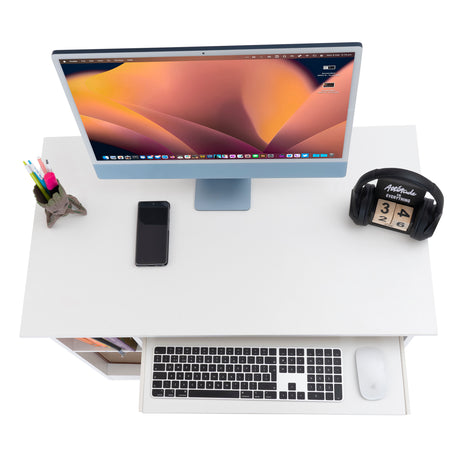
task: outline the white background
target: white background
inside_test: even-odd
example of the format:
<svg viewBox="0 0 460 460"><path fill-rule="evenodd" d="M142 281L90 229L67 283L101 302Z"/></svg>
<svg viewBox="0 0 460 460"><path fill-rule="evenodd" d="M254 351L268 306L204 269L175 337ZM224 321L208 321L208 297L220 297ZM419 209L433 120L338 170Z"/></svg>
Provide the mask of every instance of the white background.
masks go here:
<svg viewBox="0 0 460 460"><path fill-rule="evenodd" d="M68 459L95 458L130 458L141 453L153 458L266 458L287 458L296 454L306 458L428 458L451 457L458 453L459 359L457 334L459 325L458 265L459 134L459 51L458 16L453 1L302 1L178 1L166 2L80 0L75 2L26 0L2 6L0 91L1 95L1 163L3 174L1 231L1 341L3 350L0 385L0 418L4 423L0 433L0 454L6 458ZM439 335L414 339L406 351L412 414L406 417L209 415L144 415L137 412L139 383L135 381L109 381L48 339L18 339L34 207L31 182L23 169L22 160L40 156L43 136L78 135L77 127L50 59L52 49L335 42L361 41L364 49L354 125L417 125L422 173L439 185L446 197L445 213L430 245ZM395 262L388 270L389 280L412 268ZM49 291L52 296L53 283L61 279L50 274ZM380 262L369 255L368 270ZM69 294L76 288L69 279Z"/></svg>

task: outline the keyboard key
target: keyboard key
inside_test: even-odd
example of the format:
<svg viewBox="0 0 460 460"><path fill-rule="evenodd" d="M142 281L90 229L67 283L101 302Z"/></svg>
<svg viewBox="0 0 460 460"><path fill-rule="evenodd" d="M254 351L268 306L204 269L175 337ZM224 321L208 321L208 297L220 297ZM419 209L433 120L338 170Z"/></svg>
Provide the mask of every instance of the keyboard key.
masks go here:
<svg viewBox="0 0 460 460"><path fill-rule="evenodd" d="M320 392L308 392L308 399L311 400L324 400L324 393Z"/></svg>
<svg viewBox="0 0 460 460"><path fill-rule="evenodd" d="M259 390L276 390L277 384L272 382L258 382L257 386Z"/></svg>
<svg viewBox="0 0 460 460"><path fill-rule="evenodd" d="M167 377L167 373L165 372L154 372L153 375L153 379L156 380L165 380Z"/></svg>
<svg viewBox="0 0 460 460"><path fill-rule="evenodd" d="M246 399L251 399L253 396L253 392L249 390L247 391L241 391L241 398Z"/></svg>
<svg viewBox="0 0 460 460"><path fill-rule="evenodd" d="M154 353L157 354L165 354L166 352L166 347L161 346L157 346L156 348L155 346Z"/></svg>
<svg viewBox="0 0 460 460"><path fill-rule="evenodd" d="M334 386L334 394L335 400L342 400L343 395L342 394L342 385L340 384Z"/></svg>
<svg viewBox="0 0 460 460"><path fill-rule="evenodd" d="M155 397L163 397L164 395L164 390L162 389L158 389L154 388L153 390L152 388L152 396Z"/></svg>
<svg viewBox="0 0 460 460"><path fill-rule="evenodd" d="M275 399L277 398L277 394L276 391L265 391L264 396L265 399Z"/></svg>
<svg viewBox="0 0 460 460"><path fill-rule="evenodd" d="M189 397L212 398L239 398L241 392L237 391L228 390L230 391L222 390L189 390Z"/></svg>
<svg viewBox="0 0 460 460"><path fill-rule="evenodd" d="M175 395L177 397L187 397L187 390L183 389L177 389Z"/></svg>

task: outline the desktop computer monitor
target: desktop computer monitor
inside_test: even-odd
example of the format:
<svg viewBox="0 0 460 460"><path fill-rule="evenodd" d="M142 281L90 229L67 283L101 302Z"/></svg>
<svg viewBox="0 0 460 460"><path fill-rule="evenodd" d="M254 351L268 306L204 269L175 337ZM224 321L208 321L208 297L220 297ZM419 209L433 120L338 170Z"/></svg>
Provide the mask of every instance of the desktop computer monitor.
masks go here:
<svg viewBox="0 0 460 460"><path fill-rule="evenodd" d="M136 49L62 50L53 52L53 59L98 177L102 179L120 179L197 178L195 204L197 210L244 210L250 208L251 178L344 177L346 172L362 47L361 43L338 43L334 44L307 44Z"/></svg>

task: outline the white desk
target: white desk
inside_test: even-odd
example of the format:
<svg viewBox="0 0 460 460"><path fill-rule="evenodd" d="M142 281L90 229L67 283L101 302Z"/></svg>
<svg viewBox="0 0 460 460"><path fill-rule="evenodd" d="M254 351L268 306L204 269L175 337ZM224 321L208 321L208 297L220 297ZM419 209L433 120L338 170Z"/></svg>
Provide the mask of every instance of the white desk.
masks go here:
<svg viewBox="0 0 460 460"><path fill-rule="evenodd" d="M21 331L21 336L63 338L86 337L237 336L389 336L396 337L436 334L436 325L427 242L417 242L404 235L370 226L358 227L348 217L350 191L360 175L374 168L391 166L419 170L414 127L354 128L347 177L342 179L253 179L252 184L252 202L250 211L220 212L198 212L193 209L194 180L101 181L97 179L80 137L46 139L43 156L49 160L57 176L68 192L78 197L89 212L85 217L73 215L60 219L53 229L47 229L43 210L37 206L34 225ZM171 204L170 258L167 267L135 267L134 262L137 203L142 200L168 200ZM52 285L53 296L49 296L50 273L54 273Z"/></svg>

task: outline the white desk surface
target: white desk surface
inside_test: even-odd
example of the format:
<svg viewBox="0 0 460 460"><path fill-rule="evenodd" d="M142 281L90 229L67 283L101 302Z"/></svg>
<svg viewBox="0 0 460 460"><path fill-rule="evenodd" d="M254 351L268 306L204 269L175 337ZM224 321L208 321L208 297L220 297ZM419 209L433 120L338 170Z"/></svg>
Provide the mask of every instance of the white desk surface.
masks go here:
<svg viewBox="0 0 460 460"><path fill-rule="evenodd" d="M52 230L46 227L44 211L37 206L34 225L21 331L21 336L38 337L182 336L250 335L349 336L395 336L436 334L436 324L427 241L418 242L405 235L371 226L357 227L348 216L350 191L360 175L374 168L397 167L419 170L415 127L366 127L353 130L347 178L336 179L253 179L252 184L252 206L247 212L200 212L193 210L194 180L97 180L80 137L49 138L45 140L43 157L48 158L66 191L78 197L89 212L85 217L71 215L60 219ZM170 257L167 267L135 267L134 262L137 204L141 200L168 200L171 204Z"/></svg>

